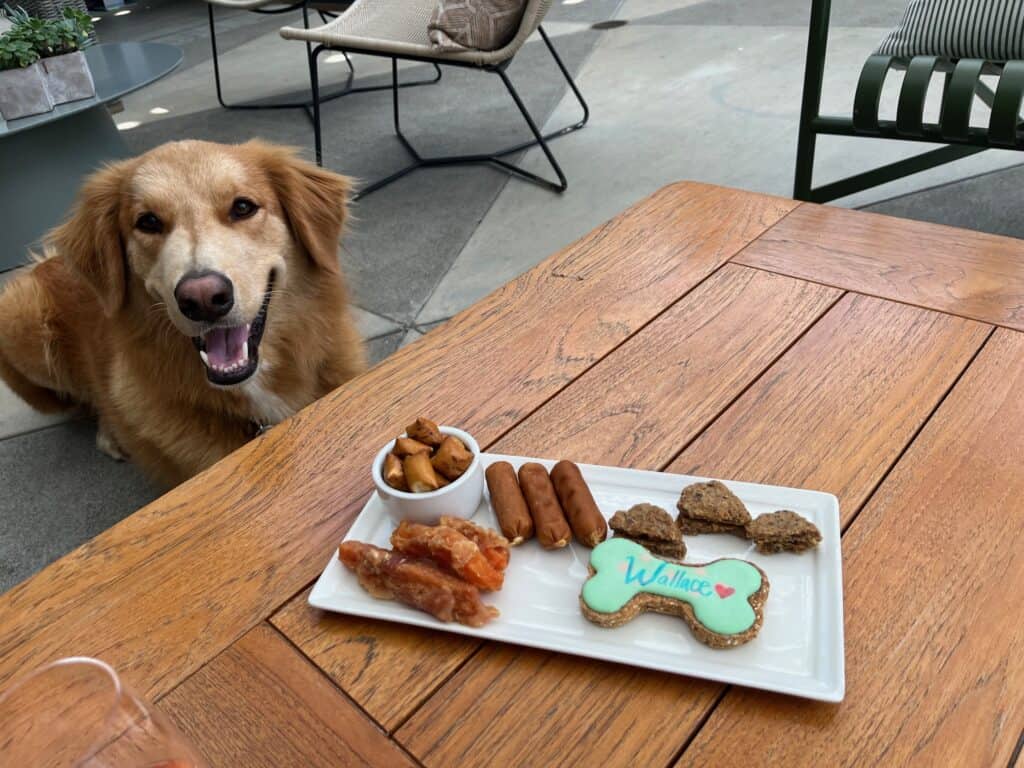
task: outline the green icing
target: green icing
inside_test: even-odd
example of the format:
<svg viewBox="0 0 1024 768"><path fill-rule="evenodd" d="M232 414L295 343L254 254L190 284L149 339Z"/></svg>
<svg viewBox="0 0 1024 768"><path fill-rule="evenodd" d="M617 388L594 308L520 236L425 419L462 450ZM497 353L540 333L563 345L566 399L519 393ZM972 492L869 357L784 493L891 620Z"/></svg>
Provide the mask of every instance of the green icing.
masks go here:
<svg viewBox="0 0 1024 768"><path fill-rule="evenodd" d="M680 565L658 559L639 544L627 539L615 537L604 541L592 550L590 564L595 572L583 586L582 597L587 606L598 613L614 613L623 608L635 595L644 592L684 601L692 605L696 620L713 632L724 635L743 633L755 623L756 615L747 598L761 590L762 574L754 565L742 560L727 558L704 565Z"/></svg>

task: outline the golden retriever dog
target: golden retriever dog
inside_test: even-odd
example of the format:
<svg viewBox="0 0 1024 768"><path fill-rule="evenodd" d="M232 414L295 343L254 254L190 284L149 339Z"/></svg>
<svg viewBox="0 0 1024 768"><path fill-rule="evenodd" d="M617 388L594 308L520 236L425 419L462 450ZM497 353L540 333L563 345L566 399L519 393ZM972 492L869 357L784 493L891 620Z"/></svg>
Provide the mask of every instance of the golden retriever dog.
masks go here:
<svg viewBox="0 0 1024 768"><path fill-rule="evenodd" d="M234 146L186 140L162 146L139 157L110 165L87 180L67 221L49 233L43 259L10 282L0 297L0 375L19 396L41 412L86 407L98 417L97 446L116 458L131 458L158 482L176 484L206 468L272 425L291 415L365 369L362 342L353 322L336 254L345 221L349 180L297 158L294 151L256 141Z"/></svg>

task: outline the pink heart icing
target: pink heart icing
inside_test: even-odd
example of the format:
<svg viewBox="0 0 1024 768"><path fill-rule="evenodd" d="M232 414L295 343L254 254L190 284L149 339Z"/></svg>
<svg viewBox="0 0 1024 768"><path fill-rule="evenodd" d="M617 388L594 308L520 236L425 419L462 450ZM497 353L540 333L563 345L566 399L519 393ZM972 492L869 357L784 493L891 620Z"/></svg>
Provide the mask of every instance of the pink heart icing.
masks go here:
<svg viewBox="0 0 1024 768"><path fill-rule="evenodd" d="M732 587L728 586L721 583L717 583L714 588L720 598L724 599L732 595L736 590Z"/></svg>

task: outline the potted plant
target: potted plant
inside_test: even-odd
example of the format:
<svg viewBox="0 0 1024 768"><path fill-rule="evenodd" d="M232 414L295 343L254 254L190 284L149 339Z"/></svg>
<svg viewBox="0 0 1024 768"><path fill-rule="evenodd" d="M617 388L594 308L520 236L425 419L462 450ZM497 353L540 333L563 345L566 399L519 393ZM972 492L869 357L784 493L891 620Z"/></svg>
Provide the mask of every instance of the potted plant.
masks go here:
<svg viewBox="0 0 1024 768"><path fill-rule="evenodd" d="M93 30L93 23L88 15L77 9L65 8L60 19L45 20L31 17L24 10L8 11L8 15L15 24L9 33L30 43L40 58L40 66L54 105L95 96L95 86L83 51L92 41L90 37Z"/></svg>
<svg viewBox="0 0 1024 768"><path fill-rule="evenodd" d="M40 57L31 43L22 37L12 28L0 36L0 113L6 121L51 111L54 105L47 88L44 74L38 63Z"/></svg>

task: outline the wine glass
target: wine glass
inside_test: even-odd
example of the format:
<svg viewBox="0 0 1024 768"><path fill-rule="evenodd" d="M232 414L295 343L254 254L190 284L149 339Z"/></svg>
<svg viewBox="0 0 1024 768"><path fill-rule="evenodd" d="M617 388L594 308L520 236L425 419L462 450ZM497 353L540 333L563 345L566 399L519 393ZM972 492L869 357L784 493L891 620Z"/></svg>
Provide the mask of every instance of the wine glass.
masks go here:
<svg viewBox="0 0 1024 768"><path fill-rule="evenodd" d="M42 768L202 768L206 765L165 716L127 687L112 667L99 660L85 657L75 657L60 660L45 666L0 692L0 765Z"/></svg>

